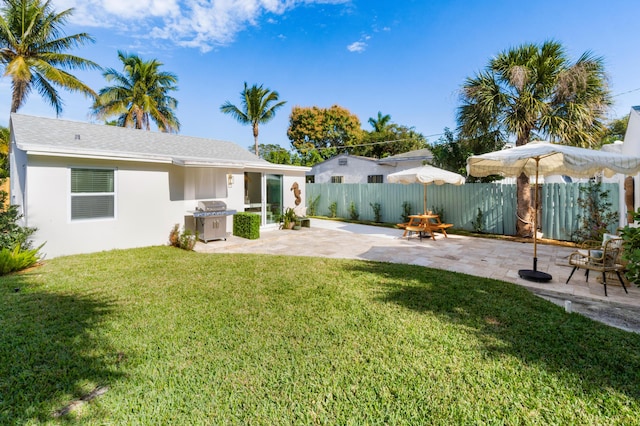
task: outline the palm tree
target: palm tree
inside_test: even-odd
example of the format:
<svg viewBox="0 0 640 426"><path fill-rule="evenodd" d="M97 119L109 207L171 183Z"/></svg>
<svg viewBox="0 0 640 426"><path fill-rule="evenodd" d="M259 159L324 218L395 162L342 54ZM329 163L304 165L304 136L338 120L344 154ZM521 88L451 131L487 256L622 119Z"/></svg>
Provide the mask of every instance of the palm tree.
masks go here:
<svg viewBox="0 0 640 426"><path fill-rule="evenodd" d="M488 134L500 134L504 137L515 136L517 146L526 144L534 138L545 138L549 140L577 146L595 146L603 129L606 109L611 103L602 59L586 52L574 63L570 62L562 46L554 41L546 41L542 45L526 44L501 53L490 61L486 69L475 76L466 80L462 89L462 106L458 108L457 118L462 136L473 138ZM532 235L531 223L532 213L529 180L524 174L517 178L517 233L521 236Z"/></svg>
<svg viewBox="0 0 640 426"><path fill-rule="evenodd" d="M118 126L150 130L150 122L153 121L162 132L177 132L181 126L174 112L179 102L168 93L177 89L176 84L178 80L174 73L158 71L162 63L154 59L147 61L142 60L138 55L133 54L129 55L119 51L118 56L124 66L124 74L112 68L107 69L103 74L106 80L116 84L101 89L93 107L93 111L96 116L105 119L116 115L116 122Z"/></svg>
<svg viewBox="0 0 640 426"><path fill-rule="evenodd" d="M0 15L0 62L4 67L4 76L9 76L12 81L11 113L16 112L24 103L29 93L34 89L54 107L58 116L62 111L63 103L55 86L74 92L80 92L95 98L95 92L64 69L100 69L98 65L88 60L64 52L93 40L88 34L82 33L66 36L62 35L62 28L74 9L68 9L56 14L49 1L35 0L5 0Z"/></svg>
<svg viewBox="0 0 640 426"><path fill-rule="evenodd" d="M277 102L279 98L278 92L255 85L248 87L245 81L244 90L240 93L242 100L242 109L241 109L227 101L220 107L221 112L232 115L236 120L242 124L252 124L255 147L255 154L259 155L258 135L259 133L259 124L263 124L268 122L274 118L276 110L282 107L287 101Z"/></svg>
<svg viewBox="0 0 640 426"><path fill-rule="evenodd" d="M9 164L8 160L10 140L10 133L8 128L0 125L0 179L8 176L9 168ZM2 207L0 204L0 210Z"/></svg>
<svg viewBox="0 0 640 426"><path fill-rule="evenodd" d="M391 118L389 114L383 115L379 110L378 114L377 119L373 118L368 118L368 122L373 128L375 133L382 133L386 130L389 125Z"/></svg>

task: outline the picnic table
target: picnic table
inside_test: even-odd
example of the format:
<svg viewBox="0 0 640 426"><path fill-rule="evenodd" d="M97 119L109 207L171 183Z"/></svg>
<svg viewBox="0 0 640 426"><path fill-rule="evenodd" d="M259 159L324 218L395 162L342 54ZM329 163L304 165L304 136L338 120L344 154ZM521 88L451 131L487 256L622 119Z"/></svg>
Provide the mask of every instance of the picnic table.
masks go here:
<svg viewBox="0 0 640 426"><path fill-rule="evenodd" d="M452 224L442 223L438 214L427 213L429 214L409 215L409 222L400 225L404 230L403 237L410 236L413 232L418 233L421 240L425 236L429 236L435 241L435 236L434 232L440 232L447 238L446 230L454 225Z"/></svg>

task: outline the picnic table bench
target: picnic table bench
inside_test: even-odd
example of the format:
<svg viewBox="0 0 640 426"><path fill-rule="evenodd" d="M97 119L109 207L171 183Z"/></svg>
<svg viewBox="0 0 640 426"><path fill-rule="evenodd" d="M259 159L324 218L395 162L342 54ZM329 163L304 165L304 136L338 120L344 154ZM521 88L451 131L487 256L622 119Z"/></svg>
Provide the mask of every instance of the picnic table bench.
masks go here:
<svg viewBox="0 0 640 426"><path fill-rule="evenodd" d="M446 230L454 226L452 225L454 224L442 223L438 214L423 214L421 215L409 215L409 221L405 224L398 224L398 226L404 229L403 237L410 236L412 232L418 233L421 240L423 236L428 235L435 240L434 232L440 232L447 238Z"/></svg>

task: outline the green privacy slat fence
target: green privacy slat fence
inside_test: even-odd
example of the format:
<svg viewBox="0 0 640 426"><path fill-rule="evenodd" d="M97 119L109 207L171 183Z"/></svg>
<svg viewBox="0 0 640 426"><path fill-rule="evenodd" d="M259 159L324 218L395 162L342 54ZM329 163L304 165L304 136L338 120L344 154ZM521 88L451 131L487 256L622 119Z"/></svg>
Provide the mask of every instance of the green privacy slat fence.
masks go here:
<svg viewBox="0 0 640 426"><path fill-rule="evenodd" d="M473 230L473 223L478 217L478 208L482 213L482 228L484 232L507 235L514 235L516 231L516 185L488 183L473 183L460 186L446 185L427 185L427 208L441 213L443 221L454 224L456 228ZM354 202L361 220L374 220L374 212L371 204L377 203L381 204L381 218L382 222L397 223L401 221L403 212L402 206L405 201L411 204L411 214L422 212L423 206L423 185L417 184L384 184L306 184L305 202L307 206L318 196L320 196L316 214L329 216L329 205L333 202L337 202L337 217L350 218L349 205ZM541 184L539 215L541 230L545 238L561 240L571 240L571 234L578 228L578 215L584 215L577 203L583 183L571 183L567 184ZM612 206L611 210L618 213L619 185L615 183L603 183L601 189L610 191L608 200Z"/></svg>

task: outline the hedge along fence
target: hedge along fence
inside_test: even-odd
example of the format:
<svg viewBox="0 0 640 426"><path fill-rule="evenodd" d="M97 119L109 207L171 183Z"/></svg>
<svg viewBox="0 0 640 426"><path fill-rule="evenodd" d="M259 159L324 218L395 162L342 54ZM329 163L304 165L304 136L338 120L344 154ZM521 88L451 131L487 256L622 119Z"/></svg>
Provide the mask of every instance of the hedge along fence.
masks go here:
<svg viewBox="0 0 640 426"><path fill-rule="evenodd" d="M473 230L473 222L478 219L478 208L482 214L482 230L491 234L516 235L516 184L482 183L471 183L459 186L447 185L427 185L427 209L442 213L442 220L449 223L460 229ZM316 197L320 196L316 214L329 216L329 205L333 202L337 202L337 217L350 218L349 205L354 202L361 220L374 221L374 212L370 204L380 203L381 209L381 221L391 223L399 223L402 219L404 201L411 204L411 214L421 213L423 206L423 185L419 184L326 184L306 184L306 205L309 206ZM577 201L580 195L580 187L588 185L585 183L556 183L540 185L540 197L539 223L544 237L559 240L570 240L573 232L579 227L578 216L586 214L578 206ZM610 191L608 201L611 205L611 210L619 214L619 185L615 183L602 183L602 189ZM610 230L615 231L616 225Z"/></svg>

